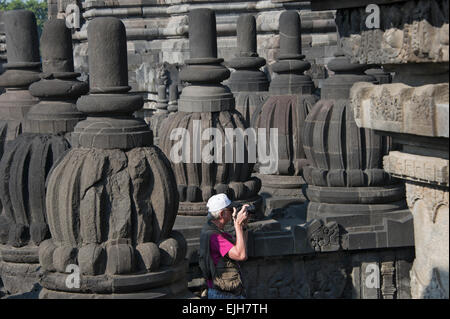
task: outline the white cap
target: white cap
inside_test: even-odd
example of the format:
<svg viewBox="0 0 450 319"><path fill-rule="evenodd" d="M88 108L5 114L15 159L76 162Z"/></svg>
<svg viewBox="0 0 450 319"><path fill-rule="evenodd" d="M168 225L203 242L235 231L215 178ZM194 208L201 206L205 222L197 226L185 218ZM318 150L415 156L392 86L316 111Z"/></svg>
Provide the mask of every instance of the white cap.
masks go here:
<svg viewBox="0 0 450 319"><path fill-rule="evenodd" d="M226 194L222 193L221 194L217 194L210 197L207 203L208 211L209 213L218 211L227 207L232 203L230 199L228 198Z"/></svg>

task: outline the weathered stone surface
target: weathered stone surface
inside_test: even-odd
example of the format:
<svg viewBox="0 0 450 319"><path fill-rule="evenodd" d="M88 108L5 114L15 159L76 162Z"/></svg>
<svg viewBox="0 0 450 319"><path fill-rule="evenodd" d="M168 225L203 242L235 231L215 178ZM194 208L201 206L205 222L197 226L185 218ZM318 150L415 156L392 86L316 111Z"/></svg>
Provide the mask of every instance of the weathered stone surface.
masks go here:
<svg viewBox="0 0 450 319"><path fill-rule="evenodd" d="M312 299L337 299L341 298L350 299L411 299L409 288L409 273L414 255L413 248L394 249L375 252L332 252L325 254L311 254L290 256L250 257L241 267L248 298L275 299L279 298ZM369 287L365 283L373 278L378 278L380 282L372 281L376 285Z"/></svg>
<svg viewBox="0 0 450 319"><path fill-rule="evenodd" d="M336 22L345 54L349 56L354 63L377 64L426 63L447 62L446 67L448 73L449 49L448 37L449 27L448 9L449 5L448 0L435 0L429 1L422 0L418 1L406 1L380 6L380 29L367 29L365 22L368 14L362 4L358 3L357 8L339 9L336 15Z"/></svg>
<svg viewBox="0 0 450 319"><path fill-rule="evenodd" d="M355 117L358 126L369 128L376 130L433 137L449 137L449 128L447 119L449 114L449 84L448 83L432 84L416 87L409 86L402 83L379 85L375 85L368 83L358 83L351 89L351 102L354 109Z"/></svg>
<svg viewBox="0 0 450 319"><path fill-rule="evenodd" d="M81 273L88 277L107 275L98 279L98 286L109 291L114 288L110 285L109 276L116 274L128 275L144 270L152 272L159 271L159 255L153 256L156 252L151 247L152 243L168 240L175 219L178 203L174 177L168 162L160 150L155 147L134 148L129 151L88 149L78 148L72 149L55 167L48 181L47 212L53 245L67 249L82 247L76 251ZM175 247L177 258L171 265L181 263L186 252ZM44 260L40 262L47 272L54 268L60 273L65 272ZM78 202L76 206L64 207L57 203ZM61 257L56 256L56 248L53 254L53 262L61 262ZM94 253L82 252L87 247ZM143 263L134 261L139 255ZM82 289L78 292L86 293L90 290ZM180 238L171 239L178 244ZM60 287L45 287L51 289Z"/></svg>
<svg viewBox="0 0 450 319"><path fill-rule="evenodd" d="M416 299L431 298L447 299L449 295L449 246L447 241L449 229L449 218L448 214L449 206L449 193L448 189L427 184L420 184L413 182L406 182L406 188L408 203L414 217L414 230L416 246L415 245L416 257L411 272L411 291L412 297Z"/></svg>

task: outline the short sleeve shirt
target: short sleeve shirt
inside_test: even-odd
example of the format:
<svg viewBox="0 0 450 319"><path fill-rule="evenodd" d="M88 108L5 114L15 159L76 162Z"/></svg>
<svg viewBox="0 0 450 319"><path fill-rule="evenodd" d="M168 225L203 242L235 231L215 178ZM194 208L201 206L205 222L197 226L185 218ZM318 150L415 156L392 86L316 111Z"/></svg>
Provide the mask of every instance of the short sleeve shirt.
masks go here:
<svg viewBox="0 0 450 319"><path fill-rule="evenodd" d="M234 244L232 243L232 239L231 235L225 233L222 233L218 234L212 234L210 237L210 254L213 261L216 266L218 262L218 261L227 254L232 247L234 247ZM212 282L208 279L208 284L209 288L212 288Z"/></svg>

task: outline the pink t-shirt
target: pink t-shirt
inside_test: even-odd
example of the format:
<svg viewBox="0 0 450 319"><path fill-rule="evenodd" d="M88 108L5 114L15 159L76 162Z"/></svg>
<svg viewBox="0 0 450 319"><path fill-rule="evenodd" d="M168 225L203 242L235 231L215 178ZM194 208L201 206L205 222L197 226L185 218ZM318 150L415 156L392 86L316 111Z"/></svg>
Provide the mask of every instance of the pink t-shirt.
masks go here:
<svg viewBox="0 0 450 319"><path fill-rule="evenodd" d="M224 233L220 233L222 234L212 234L210 237L210 254L212 259L216 266L220 258L224 257L234 245L231 241L232 241L232 239L231 235ZM213 287L212 281L210 280L209 279L207 283L209 288Z"/></svg>

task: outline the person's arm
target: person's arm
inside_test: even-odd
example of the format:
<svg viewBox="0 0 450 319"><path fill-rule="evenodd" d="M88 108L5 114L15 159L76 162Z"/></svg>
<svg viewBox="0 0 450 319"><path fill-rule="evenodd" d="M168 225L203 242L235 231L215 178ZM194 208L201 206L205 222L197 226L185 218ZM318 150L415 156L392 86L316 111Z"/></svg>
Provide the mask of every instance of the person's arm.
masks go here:
<svg viewBox="0 0 450 319"><path fill-rule="evenodd" d="M247 213L244 206L239 213L234 221L234 225L236 234L236 244L229 250L228 254L229 258L238 261L243 261L247 259L246 239L247 237L243 229L245 224L245 220L247 219Z"/></svg>

